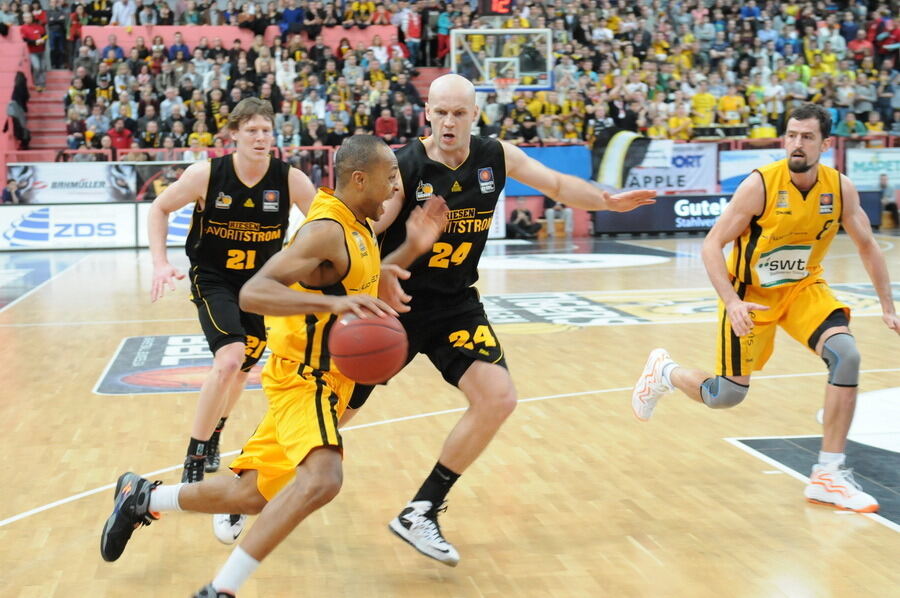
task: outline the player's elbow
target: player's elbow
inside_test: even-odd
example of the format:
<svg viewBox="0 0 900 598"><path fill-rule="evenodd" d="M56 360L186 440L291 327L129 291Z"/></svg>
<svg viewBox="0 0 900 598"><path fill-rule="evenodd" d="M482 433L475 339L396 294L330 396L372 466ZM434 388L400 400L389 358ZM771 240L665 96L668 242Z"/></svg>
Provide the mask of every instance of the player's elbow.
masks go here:
<svg viewBox="0 0 900 598"><path fill-rule="evenodd" d="M718 236L710 232L705 238L702 244L701 251L701 257L705 264L709 264L711 259L721 256L724 248L725 244Z"/></svg>
<svg viewBox="0 0 900 598"><path fill-rule="evenodd" d="M250 313L263 314L262 310L264 306L261 300L264 294L260 292L258 283L254 277L247 281L242 287L239 293L239 306L241 310Z"/></svg>

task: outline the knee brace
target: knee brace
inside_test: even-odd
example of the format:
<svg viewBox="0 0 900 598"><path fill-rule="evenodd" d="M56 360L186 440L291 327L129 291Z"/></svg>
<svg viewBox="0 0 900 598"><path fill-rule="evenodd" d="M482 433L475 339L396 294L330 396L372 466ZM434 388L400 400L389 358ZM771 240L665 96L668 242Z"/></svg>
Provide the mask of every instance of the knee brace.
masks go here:
<svg viewBox="0 0 900 598"><path fill-rule="evenodd" d="M844 387L854 387L858 386L860 363L860 355L853 336L848 333L836 333L824 341L821 355L829 370L828 383L835 386Z"/></svg>
<svg viewBox="0 0 900 598"><path fill-rule="evenodd" d="M714 378L709 378L704 381L701 386L701 396L704 403L711 408L716 409L721 409L734 407L742 402L746 396L749 390L749 386L742 385L722 376L717 376Z"/></svg>

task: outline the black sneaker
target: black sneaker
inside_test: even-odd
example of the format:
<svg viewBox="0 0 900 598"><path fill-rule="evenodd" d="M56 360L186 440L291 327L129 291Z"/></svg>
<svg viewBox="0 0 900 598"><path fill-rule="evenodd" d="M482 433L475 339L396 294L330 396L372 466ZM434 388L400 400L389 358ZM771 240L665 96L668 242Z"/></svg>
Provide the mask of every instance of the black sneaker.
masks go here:
<svg viewBox="0 0 900 598"><path fill-rule="evenodd" d="M205 456L196 456L188 455L185 459L181 482L184 483L195 483L203 480L206 460Z"/></svg>
<svg viewBox="0 0 900 598"><path fill-rule="evenodd" d="M101 555L105 561L112 562L118 559L121 555L134 530L143 525L148 525L153 521L159 519L159 515L149 511L150 497L151 490L163 482L151 482L133 473L129 472L120 476L116 485L115 494L114 510L105 523L101 538Z"/></svg>
<svg viewBox="0 0 900 598"><path fill-rule="evenodd" d="M449 566L456 566L460 558L458 551L442 535L437 519L437 513L446 510L445 505L433 510L431 501L415 501L409 503L399 515L389 523L389 528L398 536L410 544L421 553Z"/></svg>
<svg viewBox="0 0 900 598"><path fill-rule="evenodd" d="M235 595L231 593L223 591L216 591L211 584L209 584L195 593L193 598L235 598Z"/></svg>
<svg viewBox="0 0 900 598"><path fill-rule="evenodd" d="M218 471L220 464L220 457L219 442L221 431L221 429L215 430L207 443L206 450L205 473L212 473Z"/></svg>

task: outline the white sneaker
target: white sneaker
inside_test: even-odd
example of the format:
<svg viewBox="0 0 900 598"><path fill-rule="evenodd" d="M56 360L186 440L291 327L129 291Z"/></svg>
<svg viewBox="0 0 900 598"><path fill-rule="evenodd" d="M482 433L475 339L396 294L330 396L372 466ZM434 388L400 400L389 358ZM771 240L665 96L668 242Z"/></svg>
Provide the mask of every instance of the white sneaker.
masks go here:
<svg viewBox="0 0 900 598"><path fill-rule="evenodd" d="M224 544L233 544L238 538L243 531L247 516L242 514L215 514L212 518L213 531L217 539Z"/></svg>
<svg viewBox="0 0 900 598"><path fill-rule="evenodd" d="M452 545L443 538L437 519L437 512L445 511L447 507L441 507L432 513L432 503L428 501L410 502L398 516L389 523L389 528L397 535L425 555L435 559L449 566L456 566L459 561L459 553Z"/></svg>
<svg viewBox="0 0 900 598"><path fill-rule="evenodd" d="M876 499L870 495L862 491L861 487L855 480L852 473L852 469L837 465L825 465L815 464L809 481L803 493L809 502L824 504L846 510L864 513L873 513L878 511L879 505Z"/></svg>
<svg viewBox="0 0 900 598"><path fill-rule="evenodd" d="M675 363L665 349L658 348L651 351L642 373L633 390L632 397L632 406L634 414L640 421L646 421L650 419L654 409L662 395L672 390L672 386L666 383L662 374L664 367L670 363Z"/></svg>

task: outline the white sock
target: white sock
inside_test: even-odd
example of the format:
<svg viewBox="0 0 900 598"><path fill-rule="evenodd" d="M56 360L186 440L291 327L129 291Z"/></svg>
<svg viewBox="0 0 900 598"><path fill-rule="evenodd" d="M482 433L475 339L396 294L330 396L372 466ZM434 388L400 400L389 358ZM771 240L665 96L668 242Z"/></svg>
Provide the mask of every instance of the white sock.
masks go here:
<svg viewBox="0 0 900 598"><path fill-rule="evenodd" d="M151 512L174 511L182 511L179 503L178 496L183 483L178 484L157 486L151 493L149 509Z"/></svg>
<svg viewBox="0 0 900 598"><path fill-rule="evenodd" d="M674 369L678 367L678 363L671 361L662 367L662 374L663 382L665 383L669 390L674 390L674 386L671 381L671 374Z"/></svg>
<svg viewBox="0 0 900 598"><path fill-rule="evenodd" d="M237 592L241 586L257 568L260 562L255 559L238 546L234 550L213 581L212 584L216 591L224 591Z"/></svg>
<svg viewBox="0 0 900 598"><path fill-rule="evenodd" d="M819 459L818 463L825 466L834 465L839 466L844 465L847 456L843 453L833 453L821 451L819 453Z"/></svg>

